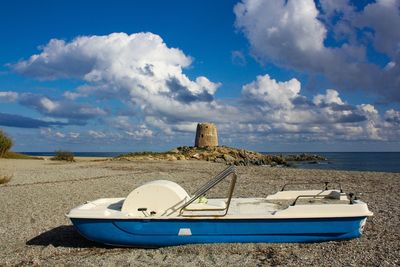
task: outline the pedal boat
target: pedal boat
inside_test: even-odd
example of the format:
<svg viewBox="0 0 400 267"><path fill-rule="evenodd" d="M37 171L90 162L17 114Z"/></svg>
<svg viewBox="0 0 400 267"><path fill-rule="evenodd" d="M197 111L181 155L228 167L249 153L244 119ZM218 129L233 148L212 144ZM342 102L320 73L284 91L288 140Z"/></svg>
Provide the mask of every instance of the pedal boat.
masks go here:
<svg viewBox="0 0 400 267"><path fill-rule="evenodd" d="M280 191L265 198L232 198L237 177L234 166L230 166L201 187L191 196L180 186L173 182L165 180L152 181L136 188L125 198L104 198L88 202L71 210L67 215L79 233L87 239L101 243L118 246L147 247L171 246L198 243L269 243L316 242L356 238L361 236L367 217L374 215L368 209L367 204L358 199L352 194L343 193L340 184L338 189L327 189L332 184L327 182L321 190L286 190L289 184L285 185ZM231 177L226 197L218 199L209 199L205 197L208 191L227 177Z"/></svg>

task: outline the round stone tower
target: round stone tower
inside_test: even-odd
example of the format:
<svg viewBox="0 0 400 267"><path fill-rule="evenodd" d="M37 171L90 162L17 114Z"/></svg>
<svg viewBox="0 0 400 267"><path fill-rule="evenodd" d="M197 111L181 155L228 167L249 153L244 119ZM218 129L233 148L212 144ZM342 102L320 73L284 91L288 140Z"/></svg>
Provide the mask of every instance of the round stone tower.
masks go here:
<svg viewBox="0 0 400 267"><path fill-rule="evenodd" d="M217 129L214 123L198 123L196 133L195 143L195 147L204 147L208 146L211 147L218 146L218 140Z"/></svg>

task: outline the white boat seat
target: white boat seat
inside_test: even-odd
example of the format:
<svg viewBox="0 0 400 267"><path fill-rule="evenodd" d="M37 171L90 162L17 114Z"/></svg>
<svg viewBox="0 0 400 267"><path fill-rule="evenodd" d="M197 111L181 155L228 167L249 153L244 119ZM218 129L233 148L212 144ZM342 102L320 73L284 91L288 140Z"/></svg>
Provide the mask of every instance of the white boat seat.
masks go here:
<svg viewBox="0 0 400 267"><path fill-rule="evenodd" d="M162 180L158 180L149 182L137 188L130 193L123 203L121 211L132 216L162 216L174 214L178 212L180 207L190 198L186 191L180 186L172 181Z"/></svg>

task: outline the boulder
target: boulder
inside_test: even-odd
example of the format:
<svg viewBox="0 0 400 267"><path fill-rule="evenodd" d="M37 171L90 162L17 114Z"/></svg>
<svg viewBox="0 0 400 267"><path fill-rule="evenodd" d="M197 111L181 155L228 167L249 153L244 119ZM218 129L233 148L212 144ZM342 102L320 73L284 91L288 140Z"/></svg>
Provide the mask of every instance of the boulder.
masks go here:
<svg viewBox="0 0 400 267"><path fill-rule="evenodd" d="M192 155L192 158L196 159L200 159L200 154L198 153L196 153Z"/></svg>
<svg viewBox="0 0 400 267"><path fill-rule="evenodd" d="M214 161L214 162L219 163L225 163L225 160L222 158L216 158Z"/></svg>
<svg viewBox="0 0 400 267"><path fill-rule="evenodd" d="M232 156L228 154L224 154L223 157L226 162L234 162L235 160L236 159Z"/></svg>

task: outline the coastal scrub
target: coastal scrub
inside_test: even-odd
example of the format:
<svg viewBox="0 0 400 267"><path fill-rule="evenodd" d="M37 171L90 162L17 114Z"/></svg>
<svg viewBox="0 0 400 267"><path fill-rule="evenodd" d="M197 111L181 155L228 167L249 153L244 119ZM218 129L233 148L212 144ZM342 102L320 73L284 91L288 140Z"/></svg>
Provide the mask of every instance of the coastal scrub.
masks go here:
<svg viewBox="0 0 400 267"><path fill-rule="evenodd" d="M9 182L12 178L12 175L4 175L0 174L0 184L5 184Z"/></svg>
<svg viewBox="0 0 400 267"><path fill-rule="evenodd" d="M55 151L55 156L51 158L51 160L64 161L73 162L75 161L73 153L69 151L57 150L59 151Z"/></svg>
<svg viewBox="0 0 400 267"><path fill-rule="evenodd" d="M13 144L13 142L12 140L4 131L0 130L0 157L4 157L4 156L11 148Z"/></svg>

